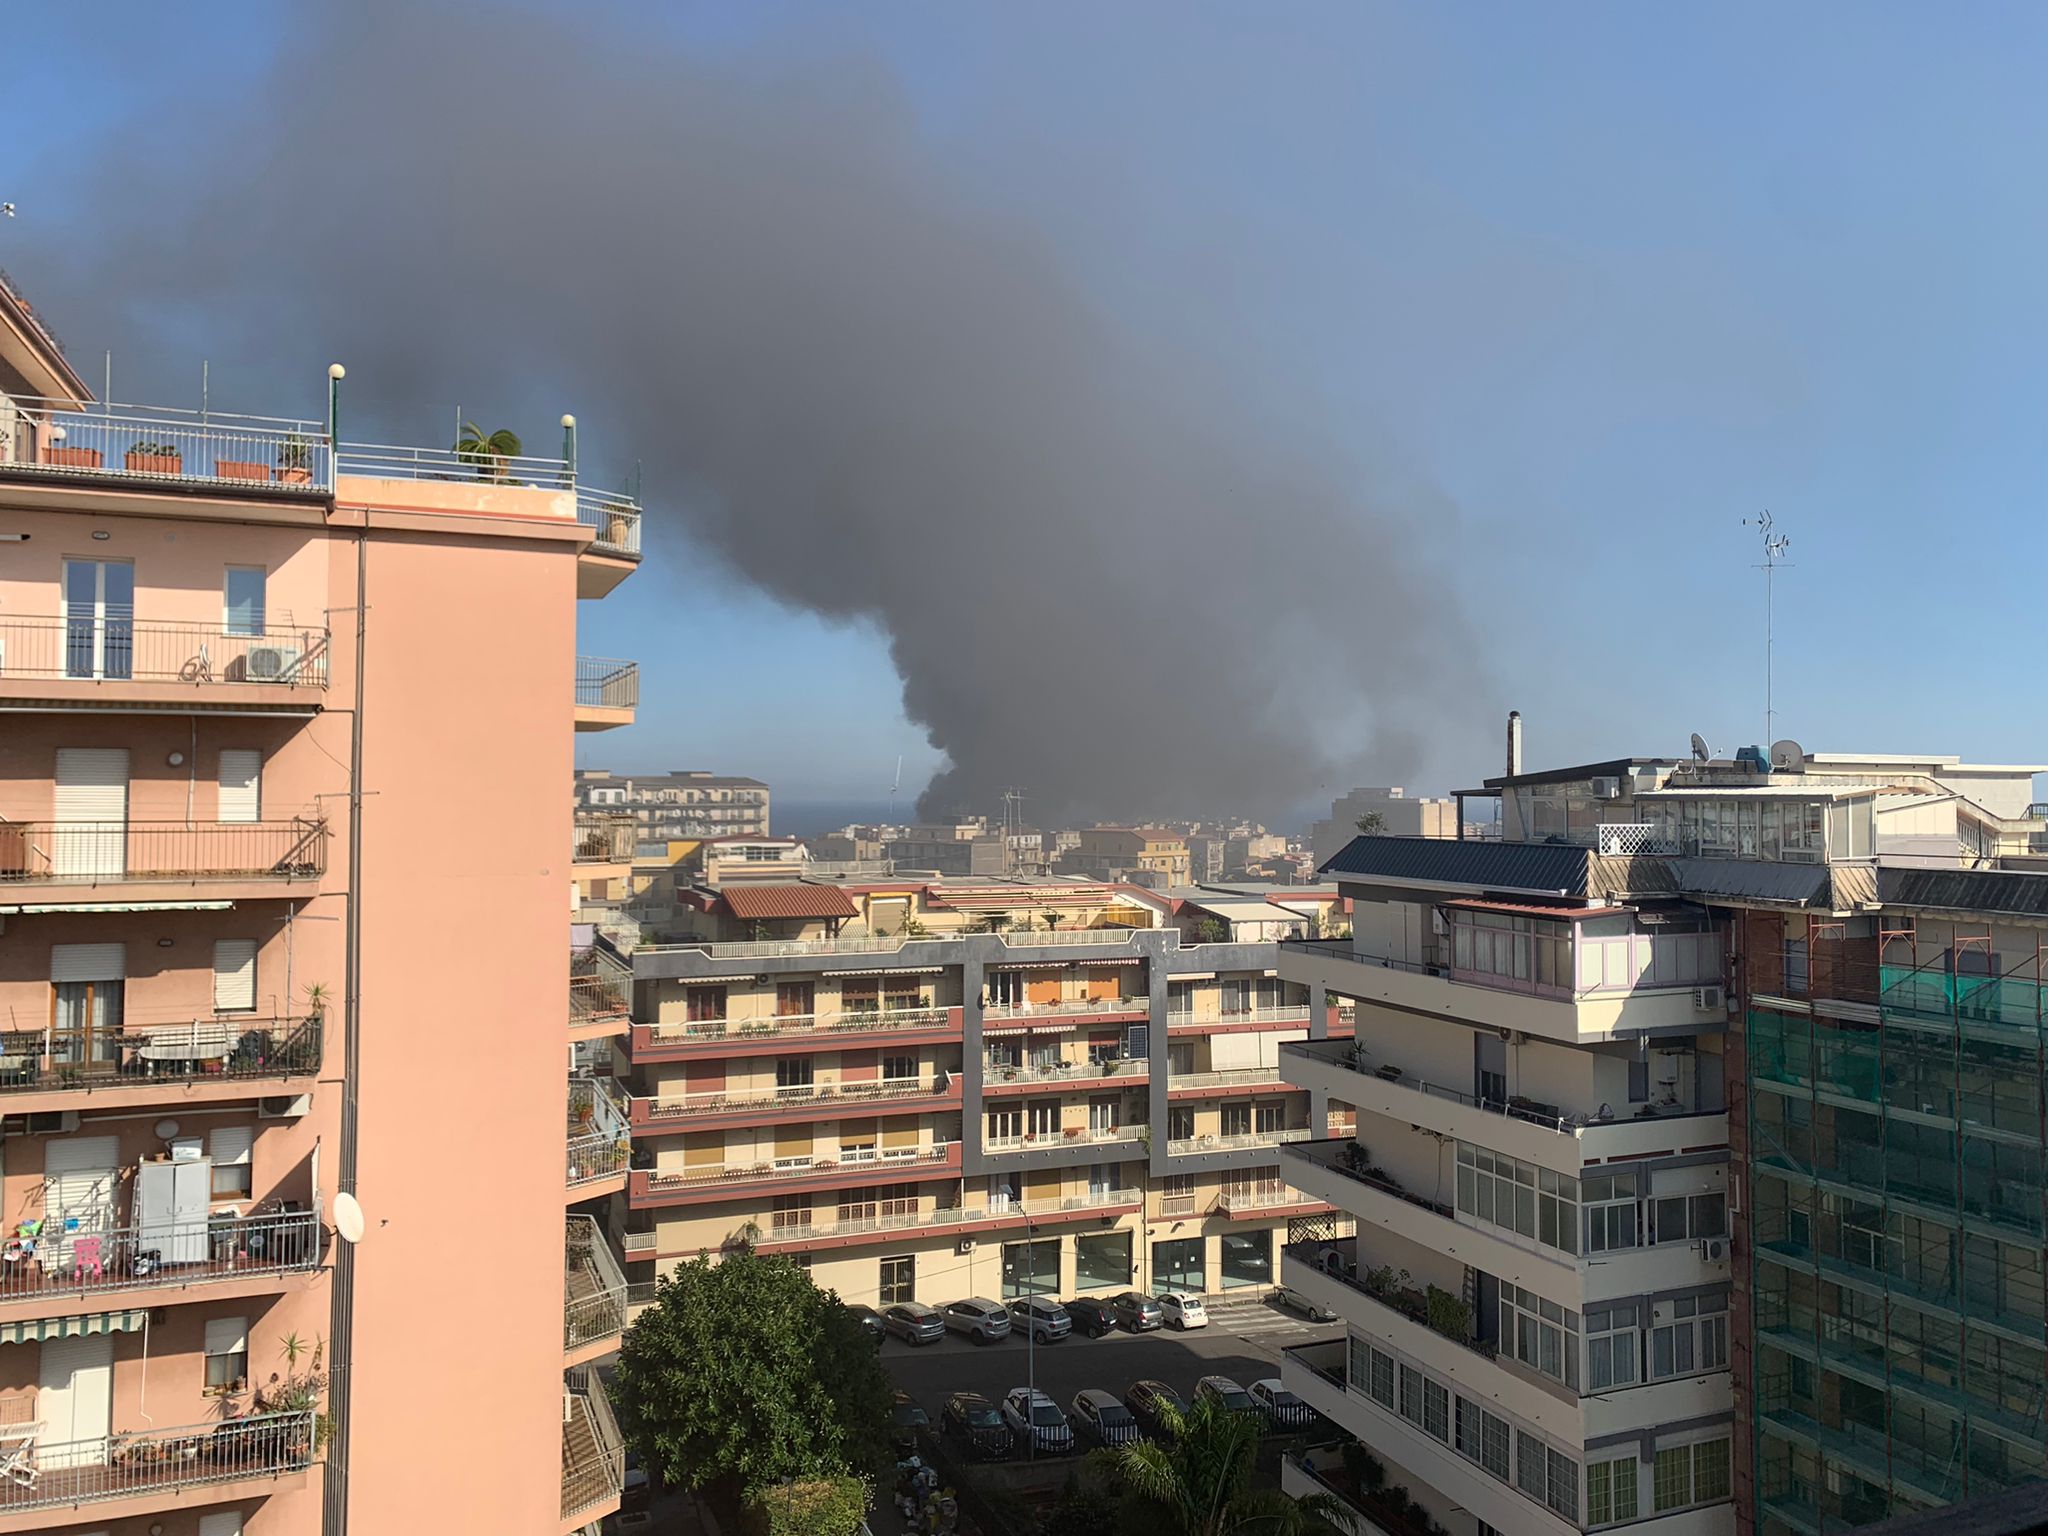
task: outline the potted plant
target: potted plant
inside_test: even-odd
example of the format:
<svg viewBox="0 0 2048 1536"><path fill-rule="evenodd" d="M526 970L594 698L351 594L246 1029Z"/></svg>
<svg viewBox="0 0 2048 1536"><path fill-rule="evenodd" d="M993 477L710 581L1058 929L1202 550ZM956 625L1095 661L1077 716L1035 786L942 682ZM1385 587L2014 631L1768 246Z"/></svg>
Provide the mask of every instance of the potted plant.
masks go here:
<svg viewBox="0 0 2048 1536"><path fill-rule="evenodd" d="M216 457L214 464L214 473L217 478L269 482L272 478L271 467L259 461L241 461Z"/></svg>
<svg viewBox="0 0 2048 1536"><path fill-rule="evenodd" d="M280 444L277 455L277 479L286 484L305 484L311 481L310 457L312 447L301 435L294 433L287 436Z"/></svg>
<svg viewBox="0 0 2048 1536"><path fill-rule="evenodd" d="M103 455L100 449L84 447L66 447L53 444L46 449L43 462L52 466L97 470L103 468Z"/></svg>
<svg viewBox="0 0 2048 1536"><path fill-rule="evenodd" d="M628 504L620 502L611 502L604 505L601 512L604 542L616 547L632 547L635 541L633 533L636 511Z"/></svg>
<svg viewBox="0 0 2048 1536"><path fill-rule="evenodd" d="M182 452L177 444L140 440L126 450L124 461L126 470L131 473L178 475L182 473Z"/></svg>
<svg viewBox="0 0 2048 1536"><path fill-rule="evenodd" d="M496 482L507 482L512 478L508 469L508 461L523 454L523 444L518 435L508 429L502 429L486 434L473 422L464 422L452 451L459 461L474 466L479 477Z"/></svg>

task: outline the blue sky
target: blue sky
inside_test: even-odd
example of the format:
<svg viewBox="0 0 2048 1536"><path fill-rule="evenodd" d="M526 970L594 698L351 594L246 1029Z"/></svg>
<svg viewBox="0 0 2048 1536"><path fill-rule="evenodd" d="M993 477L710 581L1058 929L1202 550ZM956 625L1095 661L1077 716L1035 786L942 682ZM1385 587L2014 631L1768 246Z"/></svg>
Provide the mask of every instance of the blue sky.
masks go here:
<svg viewBox="0 0 2048 1536"><path fill-rule="evenodd" d="M887 73L914 105L927 150L1007 216L1057 227L1064 257L1133 345L1185 346L1194 306L1218 355L1278 380L1269 405L1299 429L1436 485L1457 508L1455 596L1474 617L1491 691L1452 700L1417 789L1440 790L1496 770L1499 707L1524 710L1532 763L1678 751L1696 728L1721 748L1762 739L1762 588L1749 518L1768 506L1793 541L1778 600L1777 730L1819 750L1927 750L2022 762L2048 748L2036 677L2048 627L2040 597L2048 247L2048 108L2037 86L2048 13L2031 7L1509 5L955 6L584 7L623 47L654 30L736 68L787 57ZM902 706L885 634L783 610L667 525L640 575L583 615L583 649L643 660L643 724L581 745L587 762L756 773L792 799L881 795L900 752L912 788L937 764ZM244 82L293 48L278 7L213 5L194 12L113 4L87 26L51 7L10 18L11 153L0 157L0 195L22 211L0 230L0 262L35 294L37 270L8 251L33 233L35 259L94 238L73 195L80 163L110 158L150 177L152 121L233 111ZM98 348L122 345L122 314L53 314L96 379ZM1344 614L1314 616L1341 650ZM1189 635L1203 630L1203 596L1189 594Z"/></svg>

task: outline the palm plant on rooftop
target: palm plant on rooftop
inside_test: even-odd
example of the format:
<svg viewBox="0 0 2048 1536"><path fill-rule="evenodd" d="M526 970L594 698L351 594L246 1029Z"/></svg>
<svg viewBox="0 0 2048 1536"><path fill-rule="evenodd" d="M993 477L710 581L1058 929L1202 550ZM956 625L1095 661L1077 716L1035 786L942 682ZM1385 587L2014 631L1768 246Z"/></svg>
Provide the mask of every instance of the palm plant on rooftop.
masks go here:
<svg viewBox="0 0 2048 1536"><path fill-rule="evenodd" d="M498 481L508 480L507 461L523 453L523 442L515 432L502 428L487 434L472 421L464 421L452 451L460 461L475 466L480 477Z"/></svg>
<svg viewBox="0 0 2048 1536"><path fill-rule="evenodd" d="M1128 1527L1151 1536L1317 1536L1321 1533L1356 1531L1357 1518L1350 1505L1329 1492L1292 1497L1275 1488L1253 1486L1253 1476L1266 1423L1257 1412L1234 1412L1213 1397L1198 1398L1184 1413L1162 1404L1161 1417L1167 1443L1148 1440L1096 1453L1111 1482L1127 1499Z"/></svg>

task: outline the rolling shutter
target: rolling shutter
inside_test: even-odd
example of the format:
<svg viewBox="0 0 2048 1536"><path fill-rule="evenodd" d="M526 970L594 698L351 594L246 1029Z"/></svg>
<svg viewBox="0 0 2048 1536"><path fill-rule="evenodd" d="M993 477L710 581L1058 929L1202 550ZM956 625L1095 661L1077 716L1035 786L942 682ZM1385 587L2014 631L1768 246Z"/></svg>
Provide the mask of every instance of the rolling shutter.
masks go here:
<svg viewBox="0 0 2048 1536"><path fill-rule="evenodd" d="M699 1167L717 1165L725 1161L726 1150L724 1134L714 1133L687 1133L684 1139L683 1160L685 1167Z"/></svg>
<svg viewBox="0 0 2048 1536"><path fill-rule="evenodd" d="M125 945L121 943L53 945L51 949L51 981L55 983L117 981L125 979Z"/></svg>
<svg viewBox="0 0 2048 1536"><path fill-rule="evenodd" d="M243 749L223 749L219 755L219 791L218 820L223 823L254 823L260 819L260 778L262 755L260 751Z"/></svg>
<svg viewBox="0 0 2048 1536"><path fill-rule="evenodd" d="M813 1129L808 1123L792 1127L786 1126L776 1128L774 1144L777 1160L789 1158L809 1158L813 1149Z"/></svg>
<svg viewBox="0 0 2048 1536"><path fill-rule="evenodd" d="M54 872L61 877L118 877L125 873L129 770L129 755L125 749L59 748L56 755L51 859Z"/></svg>
<svg viewBox="0 0 2048 1536"><path fill-rule="evenodd" d="M882 1122L882 1147L892 1149L913 1148L918 1144L919 1136L918 1116L886 1117Z"/></svg>
<svg viewBox="0 0 2048 1536"><path fill-rule="evenodd" d="M217 1166L247 1164L251 1161L254 1132L253 1127L221 1127L209 1133L209 1152L212 1163Z"/></svg>
<svg viewBox="0 0 2048 1536"><path fill-rule="evenodd" d="M256 942L251 939L221 939L214 945L214 1006L217 1011L249 1011L256 1007Z"/></svg>

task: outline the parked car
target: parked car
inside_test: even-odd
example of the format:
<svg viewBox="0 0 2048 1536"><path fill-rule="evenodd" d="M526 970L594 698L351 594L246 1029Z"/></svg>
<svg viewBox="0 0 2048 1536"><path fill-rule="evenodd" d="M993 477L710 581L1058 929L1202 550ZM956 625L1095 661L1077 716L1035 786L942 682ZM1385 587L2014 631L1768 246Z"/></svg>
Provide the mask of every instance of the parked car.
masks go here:
<svg viewBox="0 0 2048 1536"><path fill-rule="evenodd" d="M1254 1382L1248 1390L1253 1403L1265 1416L1275 1429L1290 1432L1308 1428L1316 1419L1315 1411L1283 1385L1279 1378L1266 1378Z"/></svg>
<svg viewBox="0 0 2048 1536"><path fill-rule="evenodd" d="M1055 1301L1036 1298L1020 1298L1011 1302L1008 1309L1013 1330L1028 1334L1035 1343L1048 1343L1067 1337L1074 1326L1064 1308Z"/></svg>
<svg viewBox="0 0 2048 1536"><path fill-rule="evenodd" d="M1117 1325L1116 1314L1111 1302L1096 1298L1075 1298L1065 1302L1063 1306L1075 1330L1088 1337L1102 1337L1114 1331Z"/></svg>
<svg viewBox="0 0 2048 1536"><path fill-rule="evenodd" d="M881 1313L887 1332L913 1345L934 1343L944 1337L947 1322L938 1310L922 1303L911 1302L891 1305Z"/></svg>
<svg viewBox="0 0 2048 1536"><path fill-rule="evenodd" d="M1208 1320L1202 1299L1189 1293L1169 1292L1158 1297L1164 1323L1184 1331L1207 1326Z"/></svg>
<svg viewBox="0 0 2048 1536"><path fill-rule="evenodd" d="M893 1442L899 1458L907 1458L917 1452L921 1432L929 1426L929 1418L923 1407L907 1393L899 1390L893 1394L892 1418Z"/></svg>
<svg viewBox="0 0 2048 1536"><path fill-rule="evenodd" d="M1163 1311L1157 1299L1135 1291L1126 1291L1113 1298L1110 1303L1119 1326L1133 1332L1149 1331L1162 1327L1164 1318Z"/></svg>
<svg viewBox="0 0 2048 1536"><path fill-rule="evenodd" d="M1314 1323L1332 1323L1338 1320L1339 1315L1294 1288L1282 1288L1275 1293L1273 1298L1276 1305Z"/></svg>
<svg viewBox="0 0 2048 1536"><path fill-rule="evenodd" d="M1011 1327L1009 1315L999 1303L981 1298L970 1298L948 1304L944 1309L944 1322L947 1329L967 1335L977 1343L990 1343L1006 1337Z"/></svg>
<svg viewBox="0 0 2048 1536"><path fill-rule="evenodd" d="M1162 1418L1162 1409L1170 1409L1177 1414L1184 1414L1187 1405L1175 1390L1163 1382L1147 1379L1134 1382L1123 1399L1143 1429L1156 1436L1167 1437L1170 1433Z"/></svg>
<svg viewBox="0 0 2048 1536"><path fill-rule="evenodd" d="M1074 1447L1074 1434L1065 1415L1047 1394L1028 1387L1018 1387L1005 1395L1001 1414L1020 1444L1034 1442L1038 1453L1056 1455L1070 1454Z"/></svg>
<svg viewBox="0 0 2048 1536"><path fill-rule="evenodd" d="M940 1432L954 1437L962 1443L970 1457L991 1458L1006 1456L1013 1450L1013 1440L1010 1430L996 1406L980 1394L961 1391L949 1397L942 1411Z"/></svg>
<svg viewBox="0 0 2048 1536"><path fill-rule="evenodd" d="M887 1335L888 1330L881 1316L874 1308L859 1303L846 1303L846 1308L874 1343L879 1344Z"/></svg>
<svg viewBox="0 0 2048 1536"><path fill-rule="evenodd" d="M1142 1431L1135 1415L1109 1392L1099 1389L1084 1389L1075 1395L1071 1404L1072 1422L1080 1438L1098 1446L1113 1447L1133 1443L1142 1438Z"/></svg>
<svg viewBox="0 0 2048 1536"><path fill-rule="evenodd" d="M1249 1393L1231 1378L1219 1375L1207 1375L1198 1380L1195 1396L1197 1402L1212 1398L1225 1409L1232 1412L1257 1411L1257 1405Z"/></svg>

